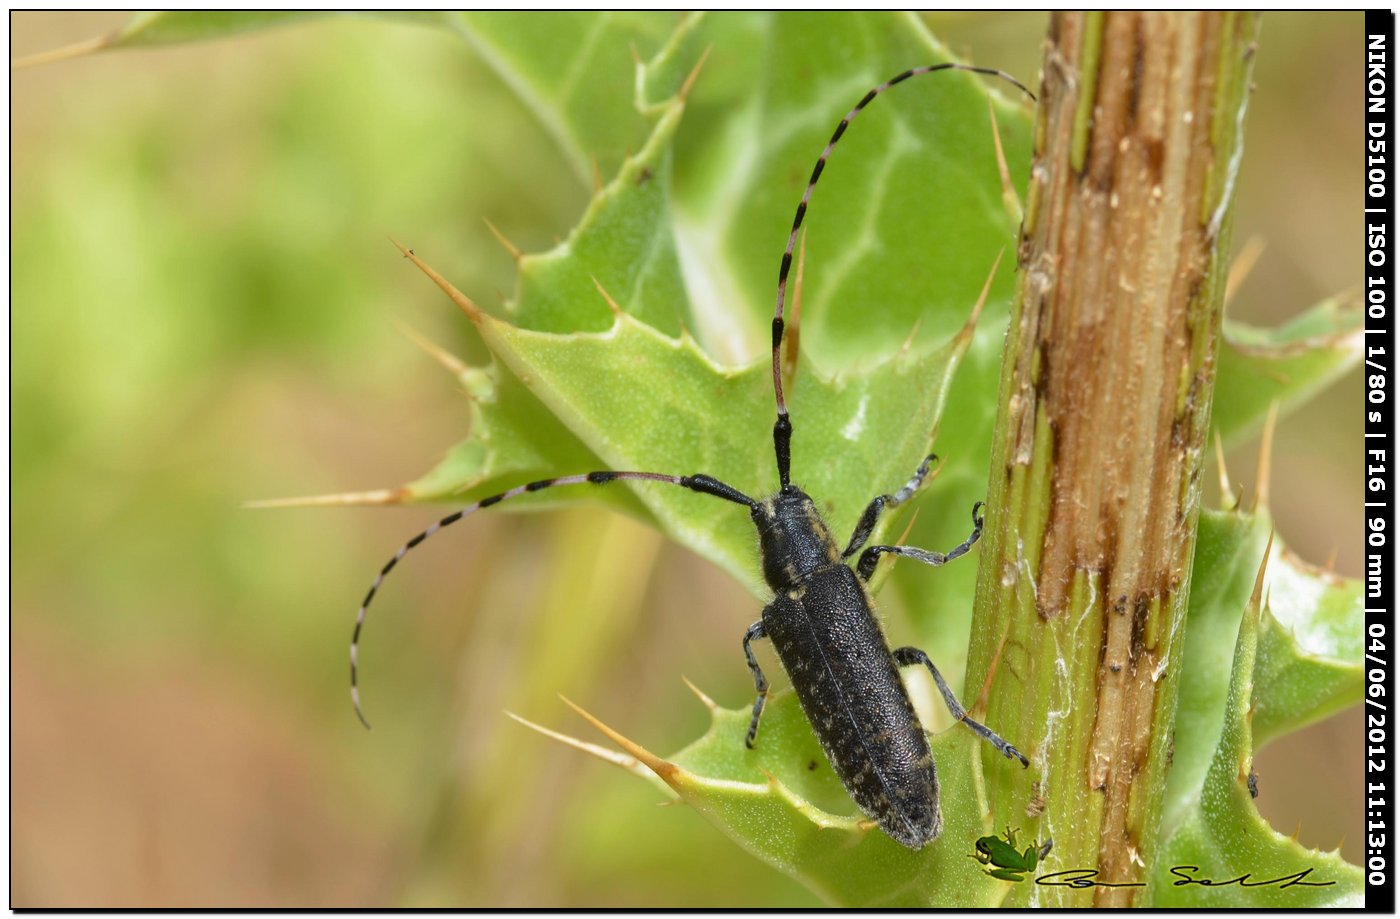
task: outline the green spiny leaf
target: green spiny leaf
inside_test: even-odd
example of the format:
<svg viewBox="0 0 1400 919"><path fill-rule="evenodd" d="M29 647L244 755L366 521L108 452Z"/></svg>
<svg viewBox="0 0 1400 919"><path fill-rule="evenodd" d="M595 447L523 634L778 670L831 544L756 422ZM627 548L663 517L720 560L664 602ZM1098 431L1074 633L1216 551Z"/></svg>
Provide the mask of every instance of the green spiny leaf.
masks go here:
<svg viewBox="0 0 1400 919"><path fill-rule="evenodd" d="M455 362L452 368L467 397L467 429L470 437L451 448L441 462L424 476L405 487L404 500L465 501L493 491L502 475L545 478L563 467L583 469L598 465L598 461L515 377L494 364L481 368ZM645 515L633 501L634 509Z"/></svg>
<svg viewBox="0 0 1400 919"><path fill-rule="evenodd" d="M1250 718L1267 559L1262 559L1252 595L1245 608L1235 648L1220 739L1196 798L1178 827L1165 831L1157 869L1150 873L1149 900L1156 907L1257 907L1360 906L1364 899L1362 870L1344 861L1339 854L1310 850L1272 830L1255 809L1249 787L1254 750ZM1215 881L1216 887L1186 882L1200 878ZM1243 877L1253 886L1225 883Z"/></svg>
<svg viewBox="0 0 1400 919"><path fill-rule="evenodd" d="M442 21L464 38L504 80L557 141L581 182L588 182L595 156L601 169L612 171L628 149L642 142L649 132L647 123L635 106L633 54L653 55L684 21L674 14L647 12L619 12L555 11L545 16L535 11L442 13Z"/></svg>
<svg viewBox="0 0 1400 919"><path fill-rule="evenodd" d="M336 14L318 11L239 10L209 11L186 10L146 12L137 14L120 30L108 39L107 46L115 48L175 44L221 38L248 32Z"/></svg>
<svg viewBox="0 0 1400 919"><path fill-rule="evenodd" d="M748 750L744 741L750 718L749 708L723 709L704 697L713 719L706 735L668 759L658 757L587 715L592 722L630 755L630 759L607 755L580 742L554 733L550 735L638 773L636 763L644 764L656 778L656 783L696 810L751 853L803 883L834 906L904 908L931 906L971 908L996 905L1006 895L1007 884L986 877L972 855L975 840L986 833L989 810L981 787L982 743L969 731L954 728L933 739L942 790L943 833L939 840L915 852L899 845L861 816L835 776L791 691L770 695L756 747ZM993 763L989 768L1014 768Z"/></svg>
<svg viewBox="0 0 1400 919"><path fill-rule="evenodd" d="M635 157L629 157L616 177L595 195L579 224L566 242L548 253L522 258L517 293L509 307L514 323L533 330L555 332L600 331L610 325L610 307L603 292L634 317L670 335L679 335L683 323L694 325L671 230L670 211L671 147L684 107L674 100L660 117L649 140Z"/></svg>
<svg viewBox="0 0 1400 919"><path fill-rule="evenodd" d="M1163 806L1162 833L1168 837L1198 805L1198 795L1221 735L1233 659L1242 613L1248 602L1260 556L1269 537L1269 522L1260 516L1226 511L1205 510L1200 513L1182 663L1192 676L1181 681L1174 735L1173 761Z"/></svg>
<svg viewBox="0 0 1400 919"><path fill-rule="evenodd" d="M1264 329L1226 320L1211 418L1227 444L1257 431L1275 401L1286 413L1360 363L1362 312L1356 298L1339 297L1323 301L1286 324L1274 329Z"/></svg>
<svg viewBox="0 0 1400 919"><path fill-rule="evenodd" d="M706 74L720 68L733 46L717 40L764 19L713 17L682 27L699 37L669 43L644 73L687 73L667 57L710 37L717 41L691 98L658 105L653 135L592 201L579 226L555 251L522 259L518 294L509 309L514 327L488 320L481 329L496 355L573 433L557 471L577 473L578 445L610 467L684 473L703 471L759 496L775 482L770 438L772 393L763 349L781 240L815 154L851 102L825 102L829 112L813 115L810 86L778 80L765 94L761 119L737 104L722 108L729 123L677 147L693 107L705 100ZM991 146L986 84L967 74L952 73L905 85L889 95L886 115L871 114L847 136L872 135L835 155L819 195L833 213L820 233L842 272L879 279L873 289L848 298L859 322L840 331L836 375L801 359L790 399L795 420L794 475L821 500L842 532L871 497L901 485L926 453L958 361L972 342L983 352L979 370L990 387L998 333L990 329L973 342L964 328L999 241L1010 241ZM650 512L673 535L760 589L748 521L716 502L657 486L637 488ZM880 16L860 29L887 63L827 61L823 79L851 88L851 98L915 60L943 56L913 18ZM774 59L765 68L812 67L832 40L830 19L781 19L764 38ZM426 479L438 494L484 483L486 461L464 445ZM709 176L677 172L677 150L701 159L735 143L756 159L746 168ZM850 324L845 309L804 307L800 327L804 345L834 322ZM924 163L938 180L936 219L895 188L916 187ZM753 223L739 207L760 203L771 246L735 245ZM987 189L968 192L964 145L972 136L986 149L978 179ZM970 283L957 295L936 293L947 273L928 264L927 251ZM1008 270L995 279L988 314L1003 314L1013 275ZM964 510L951 516L935 542L960 542L969 524ZM1024 138L1026 114L1002 104L1003 133ZM807 150L800 169L764 151L779 144ZM954 452L959 473L975 479L976 446ZM981 239L980 267L968 267L959 246ZM714 299L714 278L742 285L730 296ZM743 354L743 369L731 368L709 356ZM489 466L493 480L506 476L509 462L502 456ZM881 289L892 273L903 278L903 294ZM900 345L919 324L939 331ZM986 441L985 419L967 438L975 445ZM626 315L615 318L600 286ZM806 289L824 273L810 267ZM459 466L470 476L453 484Z"/></svg>
<svg viewBox="0 0 1400 919"><path fill-rule="evenodd" d="M707 473L749 492L774 478L768 428L752 425L751 418L769 413L771 377L765 365L732 372L716 366L688 339L671 339L622 313L608 332L566 335L531 332L484 317L479 328L492 349L609 468ZM790 399L794 416L810 419L794 440L794 456L820 456L820 444L842 444L841 453L822 462L808 462L801 482L833 510L837 531L849 530L863 504L872 496L872 482L901 484L924 454L966 335L933 353L896 357L853 379L823 380L802 361L798 371L806 377ZM735 573L761 595L765 593L754 558L752 524L726 503L674 488L641 483L635 491L671 535ZM870 430L886 432L880 437L863 436ZM593 385L601 374L611 385Z"/></svg>
<svg viewBox="0 0 1400 919"><path fill-rule="evenodd" d="M1362 698L1364 610L1361 582L1310 567L1291 554L1281 549L1270 563L1268 579L1269 603L1263 615L1254 678L1254 715L1252 728L1257 746L1357 703Z"/></svg>
<svg viewBox="0 0 1400 919"><path fill-rule="evenodd" d="M1254 692L1252 733L1257 746L1359 702L1362 685L1362 607L1360 582L1310 568L1276 542L1265 580L1269 601L1261 616L1252 683ZM1168 835L1198 803L1199 790L1223 729L1232 655L1260 557L1272 524L1266 514L1206 510L1200 516L1183 660L1192 678L1182 681L1174 737L1174 764L1169 776L1162 825Z"/></svg>

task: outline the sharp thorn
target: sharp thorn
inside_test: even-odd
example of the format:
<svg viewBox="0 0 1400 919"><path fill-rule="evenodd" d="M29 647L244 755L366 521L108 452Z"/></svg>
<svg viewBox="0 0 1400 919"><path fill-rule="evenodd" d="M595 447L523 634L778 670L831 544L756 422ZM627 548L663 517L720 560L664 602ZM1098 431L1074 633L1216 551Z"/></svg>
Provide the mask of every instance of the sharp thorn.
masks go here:
<svg viewBox="0 0 1400 919"><path fill-rule="evenodd" d="M619 319L623 316L623 311L602 285L600 281L594 276L590 276L597 290L606 302L615 319Z"/></svg>
<svg viewBox="0 0 1400 919"><path fill-rule="evenodd" d="M45 64L70 60L100 51L110 46L116 38L116 33L82 41L51 50L40 52L16 59L11 62L12 71Z"/></svg>
<svg viewBox="0 0 1400 919"><path fill-rule="evenodd" d="M605 748L541 726L507 710L504 712L508 717L538 733L636 774L646 777L650 775L649 771L635 758L629 755Z"/></svg>
<svg viewBox="0 0 1400 919"><path fill-rule="evenodd" d="M1278 403L1276 399L1270 405L1261 437L1256 474L1254 510L1268 510L1271 473L1271 462L1273 442L1278 412Z"/></svg>
<svg viewBox="0 0 1400 919"><path fill-rule="evenodd" d="M1251 273L1266 247L1262 237L1254 235L1247 240L1228 271L1223 301L1227 305L1231 302L1235 294Z"/></svg>
<svg viewBox="0 0 1400 919"><path fill-rule="evenodd" d="M920 509L916 507L914 511L910 516L908 523L899 537L896 541L895 545L900 546L904 546L918 518Z"/></svg>
<svg viewBox="0 0 1400 919"><path fill-rule="evenodd" d="M506 250L514 262L518 264L521 262L524 256L520 249L511 242L490 220L483 218L486 225L497 240Z"/></svg>
<svg viewBox="0 0 1400 919"><path fill-rule="evenodd" d="M447 295L468 317L475 324L480 324L485 318L485 314L464 294L418 257L414 251L404 246L391 236L390 241Z"/></svg>
<svg viewBox="0 0 1400 919"><path fill-rule="evenodd" d="M686 677L682 675L682 679L685 684L707 709L714 713L718 708L717 704L691 681Z"/></svg>
<svg viewBox="0 0 1400 919"><path fill-rule="evenodd" d="M995 152L995 156L1001 185L1003 206L1013 224L1020 226L1024 213L1024 207L1014 187L1007 163L996 117L990 93L987 100Z"/></svg>
<svg viewBox="0 0 1400 919"><path fill-rule="evenodd" d="M1229 479L1225 459L1222 438L1217 428L1214 439L1216 462L1221 492L1221 508L1238 508L1238 499L1234 494Z"/></svg>
<svg viewBox="0 0 1400 919"><path fill-rule="evenodd" d="M909 332L901 346L898 353L899 358L905 358L912 350L913 345L916 340L921 327L923 316L918 316L915 320Z"/></svg>
<svg viewBox="0 0 1400 919"><path fill-rule="evenodd" d="M1256 614L1263 609L1264 603L1263 597L1265 576L1272 549L1275 533L1271 528L1267 543L1257 571L1255 583L1249 604Z"/></svg>
<svg viewBox="0 0 1400 919"><path fill-rule="evenodd" d="M394 320L398 330L426 353L433 358L455 376L459 378L468 372L469 367L455 356L441 348L418 333L408 325L398 320Z"/></svg>
<svg viewBox="0 0 1400 919"><path fill-rule="evenodd" d="M674 787L674 778L679 771L679 767L657 756L607 725L587 711L560 694L560 699L594 727L662 779Z"/></svg>
<svg viewBox="0 0 1400 919"><path fill-rule="evenodd" d="M1004 245L999 252L987 277L972 311L967 321L956 337L959 349L964 348L970 343L979 319L987 300L1000 263L1005 253Z"/></svg>
<svg viewBox="0 0 1400 919"><path fill-rule="evenodd" d="M242 506L249 509L261 509L324 506L368 506L391 505L403 503L408 497L407 489L402 488L345 493L270 499L257 499L243 502Z"/></svg>
<svg viewBox="0 0 1400 919"><path fill-rule="evenodd" d="M678 92L678 97L683 103L687 98L698 78L701 71L713 48L712 44L705 48L697 62L688 75L680 88Z"/></svg>

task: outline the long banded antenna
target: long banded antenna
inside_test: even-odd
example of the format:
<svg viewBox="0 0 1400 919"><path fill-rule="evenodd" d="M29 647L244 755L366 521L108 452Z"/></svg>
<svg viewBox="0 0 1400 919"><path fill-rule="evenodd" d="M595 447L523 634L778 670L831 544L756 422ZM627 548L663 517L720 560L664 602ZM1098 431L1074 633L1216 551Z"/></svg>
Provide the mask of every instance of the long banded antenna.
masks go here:
<svg viewBox="0 0 1400 919"><path fill-rule="evenodd" d="M758 503L731 486L707 475L679 476L659 473L627 471L596 471L587 473L536 481L482 499L441 519L402 545L376 576L358 611L350 645L350 692L356 715L367 730L371 726L363 713L358 686L358 646L369 606L387 576L409 551L442 529L481 509L524 494L562 485L592 484L599 485L619 480L649 480L680 486L699 493L711 495L752 508Z"/></svg>
<svg viewBox="0 0 1400 919"><path fill-rule="evenodd" d="M787 282L796 243L813 191L836 144L854 118L874 99L892 87L914 76L946 70L958 70L998 77L1014 86L1034 101L1036 97L1028 88L1005 72L996 69L953 63L943 63L910 69L871 89L841 120L818 159L796 211L780 267L772 332L772 370L777 409L777 419L774 426L774 441L780 484L785 488L790 482L790 448L792 428L783 394L780 355L784 332L784 312Z"/></svg>

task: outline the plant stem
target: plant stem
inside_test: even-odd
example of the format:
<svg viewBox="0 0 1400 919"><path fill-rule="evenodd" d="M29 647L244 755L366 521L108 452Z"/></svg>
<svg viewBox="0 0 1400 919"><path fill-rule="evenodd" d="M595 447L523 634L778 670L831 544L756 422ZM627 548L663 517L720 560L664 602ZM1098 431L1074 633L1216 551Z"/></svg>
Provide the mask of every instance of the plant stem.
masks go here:
<svg viewBox="0 0 1400 919"><path fill-rule="evenodd" d="M1022 825L1054 838L1054 854L1043 870L1098 869L1097 882L1142 883L1152 866L1162 793L1170 760L1183 631L1219 335L1229 221L1258 16L1247 13L1067 13L1053 17L1047 41L1031 188L1019 248L1020 286L1006 345L989 489L991 512L982 550L967 685L981 688L989 722L1033 758L1030 771L988 762L988 788L996 825ZM1140 887L1023 887L1014 895L1055 906L1133 905ZM1038 826L1028 804L1045 798Z"/></svg>

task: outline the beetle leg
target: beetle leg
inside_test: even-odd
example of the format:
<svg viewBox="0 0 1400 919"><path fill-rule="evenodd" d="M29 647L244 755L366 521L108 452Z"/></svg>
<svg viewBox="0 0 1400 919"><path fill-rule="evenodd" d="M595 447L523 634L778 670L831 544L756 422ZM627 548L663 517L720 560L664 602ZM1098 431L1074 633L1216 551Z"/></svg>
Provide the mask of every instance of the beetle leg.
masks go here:
<svg viewBox="0 0 1400 919"><path fill-rule="evenodd" d="M910 558L935 567L966 554L981 537L984 521L981 511L983 503L978 501L974 506L972 515L974 524L973 532L965 541L945 554L910 546L877 545L869 547L862 553L857 566L857 572L862 580L868 581L874 572L881 553L887 553Z"/></svg>
<svg viewBox="0 0 1400 919"><path fill-rule="evenodd" d="M1009 743L984 725L971 718L959 702L934 664L922 650L914 647L903 647L894 650L893 655L896 662L900 667L921 664L929 669L951 715L978 734L1008 758L1019 759L1025 767L1029 765L1028 759Z"/></svg>
<svg viewBox="0 0 1400 919"><path fill-rule="evenodd" d="M743 647L749 668L753 676L757 693L757 697L753 705L752 718L747 734L745 743L749 750L753 748L761 717L766 701L768 690L768 683L759 666L750 647L751 641L767 637L762 620L759 620L749 627L743 638Z"/></svg>
<svg viewBox="0 0 1400 919"><path fill-rule="evenodd" d="M865 544L884 509L895 507L905 502L916 493L929 473L932 463L937 461L936 455L931 454L923 460L916 472L904 486L893 495L881 495L872 500L863 512L851 537L847 547L842 554L842 559L851 557Z"/></svg>

